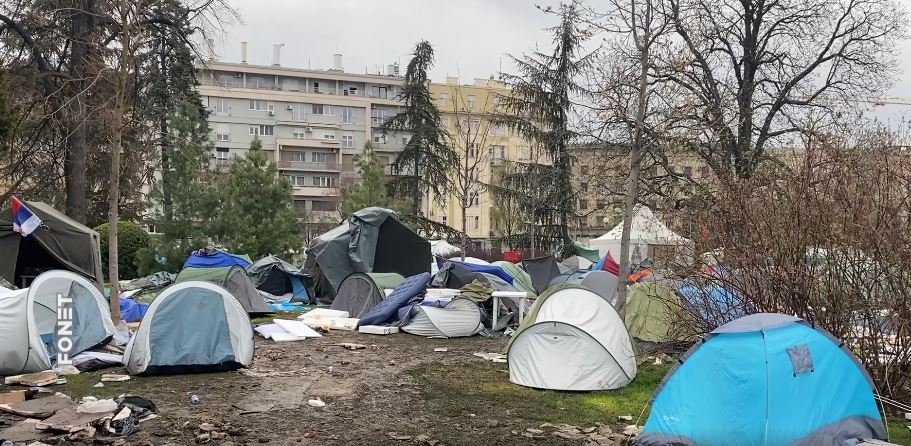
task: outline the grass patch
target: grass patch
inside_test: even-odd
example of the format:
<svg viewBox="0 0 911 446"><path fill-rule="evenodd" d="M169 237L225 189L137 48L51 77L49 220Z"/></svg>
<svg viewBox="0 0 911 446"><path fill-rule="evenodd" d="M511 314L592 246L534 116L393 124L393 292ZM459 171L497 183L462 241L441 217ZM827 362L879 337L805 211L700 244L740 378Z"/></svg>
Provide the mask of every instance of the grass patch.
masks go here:
<svg viewBox="0 0 911 446"><path fill-rule="evenodd" d="M646 404L671 364L656 365L648 363L642 365L635 380L625 388L611 391L591 392L562 392L532 389L513 384L508 381L508 370L504 364L473 362L457 367L431 366L410 371L415 378L426 384L424 388L425 397L434 409L449 415L463 415L474 414L491 418L501 417L506 410L510 411L510 416L522 418L535 423L563 423L581 426L589 426L597 422L617 423L617 416L630 415L641 424L647 416Z"/></svg>
<svg viewBox="0 0 911 446"><path fill-rule="evenodd" d="M902 418L890 418L888 428L890 441L897 444L911 446L911 430L906 426L910 423Z"/></svg>

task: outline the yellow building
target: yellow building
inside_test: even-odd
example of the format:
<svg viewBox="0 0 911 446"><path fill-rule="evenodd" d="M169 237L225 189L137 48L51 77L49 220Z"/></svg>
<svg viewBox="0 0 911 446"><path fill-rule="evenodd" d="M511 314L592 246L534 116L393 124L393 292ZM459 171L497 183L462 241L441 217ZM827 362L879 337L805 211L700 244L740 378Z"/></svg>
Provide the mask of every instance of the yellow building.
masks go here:
<svg viewBox="0 0 911 446"><path fill-rule="evenodd" d="M441 204L431 196L426 202L425 213L430 219L466 233L470 238L488 247L499 235L492 221L492 210L495 206L490 193L486 191L483 185L491 181L492 168L506 161L530 161L532 156L531 145L504 125L493 123L492 119L498 108L498 97L509 94L509 89L504 83L493 79L475 79L473 83L462 85L457 77L448 77L445 83L431 83L430 90L442 115L443 124L450 135L450 144L459 156L460 162L457 173L453 175L456 190Z"/></svg>

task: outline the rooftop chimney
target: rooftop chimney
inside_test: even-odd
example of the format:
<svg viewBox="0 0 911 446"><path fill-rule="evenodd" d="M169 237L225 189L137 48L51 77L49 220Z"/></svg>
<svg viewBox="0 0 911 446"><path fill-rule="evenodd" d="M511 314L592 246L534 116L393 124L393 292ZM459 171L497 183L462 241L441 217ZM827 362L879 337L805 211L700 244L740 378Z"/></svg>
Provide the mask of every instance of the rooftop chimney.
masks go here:
<svg viewBox="0 0 911 446"><path fill-rule="evenodd" d="M215 40L212 38L207 39L208 56L210 61L217 61L217 56L215 52Z"/></svg>
<svg viewBox="0 0 911 446"><path fill-rule="evenodd" d="M334 53L333 56L333 61L332 70L337 71L343 71L342 58L342 54L338 53Z"/></svg>
<svg viewBox="0 0 911 446"><path fill-rule="evenodd" d="M247 62L247 46L248 42L244 41L240 43L241 45L241 63L246 64Z"/></svg>
<svg viewBox="0 0 911 446"><path fill-rule="evenodd" d="M273 58L272 65L275 66L280 66L280 54L281 48L285 46L285 44L281 43L283 44L273 44Z"/></svg>

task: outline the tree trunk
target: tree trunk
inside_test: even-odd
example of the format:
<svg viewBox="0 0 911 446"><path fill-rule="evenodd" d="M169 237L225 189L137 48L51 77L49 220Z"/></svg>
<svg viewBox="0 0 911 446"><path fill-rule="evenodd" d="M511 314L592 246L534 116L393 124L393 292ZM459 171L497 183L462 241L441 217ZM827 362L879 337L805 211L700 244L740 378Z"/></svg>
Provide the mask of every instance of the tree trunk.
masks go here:
<svg viewBox="0 0 911 446"><path fill-rule="evenodd" d="M90 41L89 36L94 27L95 7L95 0L81 0L78 11L73 14L71 27L72 47L70 58L70 74L73 79L67 95L71 103L66 108L66 130L68 134L64 159L65 213L72 218L82 223L87 222L86 172L87 168L88 136L85 122L88 118L84 91L87 85L87 71Z"/></svg>
<svg viewBox="0 0 911 446"><path fill-rule="evenodd" d="M461 247L462 253L461 260L464 262L466 254L465 254L467 235L467 223L466 208L465 198L463 197L462 201L461 212L461 216L463 233L461 239Z"/></svg>
<svg viewBox="0 0 911 446"><path fill-rule="evenodd" d="M414 172L413 191L412 213L415 217L419 215L420 199L419 195L420 193L420 178L419 174L420 158L419 152L415 157L414 164Z"/></svg>
<svg viewBox="0 0 911 446"><path fill-rule="evenodd" d="M111 293L110 303L112 319L116 325L120 323L119 292L119 268L118 241L120 169L123 131L125 126L123 117L125 112L129 73L132 30L129 16L130 8L128 0L121 0L120 5L122 45L116 82L115 98L113 110L113 125L109 201L109 278Z"/></svg>
<svg viewBox="0 0 911 446"><path fill-rule="evenodd" d="M640 71L633 143L631 148L630 171L627 179L622 232L619 265L618 295L615 307L622 320L624 318L627 293L627 285L629 273L630 241L630 235L634 209L637 201L643 153L643 144L644 122L647 105L648 87L648 69L650 37L647 31L643 37L643 44L639 45L640 55Z"/></svg>
<svg viewBox="0 0 911 446"><path fill-rule="evenodd" d="M170 163L170 136L167 115L161 115L159 124L161 159L162 189L162 202L163 214L165 222L171 223L173 219L171 182ZM165 47L164 43L160 43L160 55L159 76L167 75Z"/></svg>

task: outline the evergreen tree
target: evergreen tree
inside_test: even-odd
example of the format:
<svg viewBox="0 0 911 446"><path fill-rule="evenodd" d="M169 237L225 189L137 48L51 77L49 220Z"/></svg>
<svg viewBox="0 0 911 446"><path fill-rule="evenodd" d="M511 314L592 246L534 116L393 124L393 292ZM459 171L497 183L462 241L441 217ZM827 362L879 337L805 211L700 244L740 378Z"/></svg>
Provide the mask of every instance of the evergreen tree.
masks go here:
<svg viewBox="0 0 911 446"><path fill-rule="evenodd" d="M393 184L393 189L398 196L411 198L411 215L419 215L421 196L428 191L432 192L434 197L442 198L448 196L451 188L450 174L458 165L458 156L446 142L448 138L440 117L440 112L436 106L430 93L427 72L432 66L434 61L433 50L428 41L421 41L416 45L413 56L407 67L403 87L398 99L404 103L404 110L386 121L383 126L383 132L407 132L410 136L405 147L394 163L393 168L397 175L401 175Z"/></svg>
<svg viewBox="0 0 911 446"><path fill-rule="evenodd" d="M512 57L519 74L502 74L503 79L511 88L511 94L499 97L503 112L497 119L513 129L522 137L545 150L549 158L552 172L544 175L541 168L529 166L528 170L546 178L545 182L534 182L533 187L547 187L549 191L539 191L525 196L542 196L546 201L535 205L532 220L533 224L541 226L541 236L558 245L563 252L572 249L572 241L569 235L569 223L575 215L576 204L571 183L571 159L568 148L575 135L571 127L570 118L574 98L587 92L575 79L588 64L588 57L578 54L588 33L580 27L580 11L575 3L561 5L558 12L561 18L560 24L552 29L554 48L551 53L536 51L521 58Z"/></svg>
<svg viewBox="0 0 911 446"><path fill-rule="evenodd" d="M400 203L388 194L388 187L386 174L378 158L373 151L372 147L368 143L364 153L355 159L355 163L359 176L357 182L342 189L340 209L341 217L346 218L355 212L366 207L377 206L400 211Z"/></svg>
<svg viewBox="0 0 911 446"><path fill-rule="evenodd" d="M287 179L278 175L276 166L261 149L262 145L260 140L256 139L252 143L247 156L234 161L231 166L227 180L222 189L217 226L217 231L220 241L228 250L256 257L272 254L283 255L290 250L299 248L301 244L297 214L292 207L291 186Z"/></svg>

